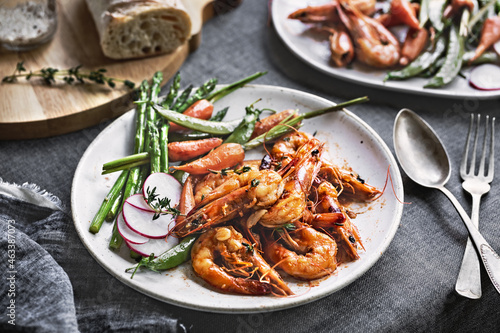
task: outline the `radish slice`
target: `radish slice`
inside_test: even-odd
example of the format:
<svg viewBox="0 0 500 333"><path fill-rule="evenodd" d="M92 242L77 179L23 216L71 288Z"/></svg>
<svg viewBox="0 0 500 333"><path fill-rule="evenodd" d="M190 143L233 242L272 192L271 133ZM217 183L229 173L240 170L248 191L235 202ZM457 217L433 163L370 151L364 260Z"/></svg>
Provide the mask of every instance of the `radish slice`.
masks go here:
<svg viewBox="0 0 500 333"><path fill-rule="evenodd" d="M130 249L143 256L147 257L153 253L155 257L160 255L174 246L178 244L178 239L174 237L170 236L165 239L164 238L160 239L151 239L147 242L143 244L133 244L127 241L125 241L127 245Z"/></svg>
<svg viewBox="0 0 500 333"><path fill-rule="evenodd" d="M166 236L171 228L175 225L173 216L169 214L167 215L161 215L156 219L153 220L154 212L142 210L126 202L123 204L123 215L126 225L135 232L143 236L150 238L162 238Z"/></svg>
<svg viewBox="0 0 500 333"><path fill-rule="evenodd" d="M148 205L144 199L144 196L141 194L136 194L131 196L130 196L125 202L141 210L152 212L153 212L152 208Z"/></svg>
<svg viewBox="0 0 500 333"><path fill-rule="evenodd" d="M127 226L123 217L123 216L122 212L117 218L117 229L120 234L124 239L126 241L133 244L143 244L149 241L149 238L143 236L137 233L132 230Z"/></svg>
<svg viewBox="0 0 500 333"><path fill-rule="evenodd" d="M500 67L496 65L490 64L483 64L473 69L470 75L469 82L471 86L477 89L482 90L486 90L490 91L495 90L500 90Z"/></svg>
<svg viewBox="0 0 500 333"><path fill-rule="evenodd" d="M148 197L148 190L153 191L157 194L159 199L166 198L170 199L171 207L175 207L180 199L182 189L182 185L172 175L165 173L152 173L145 181L143 187L143 195L146 201ZM152 203L147 203L150 205Z"/></svg>

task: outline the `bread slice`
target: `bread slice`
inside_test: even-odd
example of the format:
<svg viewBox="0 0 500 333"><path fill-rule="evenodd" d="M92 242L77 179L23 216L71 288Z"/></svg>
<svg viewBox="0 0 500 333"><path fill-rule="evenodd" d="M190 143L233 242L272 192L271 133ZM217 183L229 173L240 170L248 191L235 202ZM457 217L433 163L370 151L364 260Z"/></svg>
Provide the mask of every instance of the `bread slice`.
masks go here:
<svg viewBox="0 0 500 333"><path fill-rule="evenodd" d="M145 57L173 51L189 39L191 32L191 20L180 0L86 0L89 9L93 17L99 34L101 47L105 56L114 59L124 59Z"/></svg>

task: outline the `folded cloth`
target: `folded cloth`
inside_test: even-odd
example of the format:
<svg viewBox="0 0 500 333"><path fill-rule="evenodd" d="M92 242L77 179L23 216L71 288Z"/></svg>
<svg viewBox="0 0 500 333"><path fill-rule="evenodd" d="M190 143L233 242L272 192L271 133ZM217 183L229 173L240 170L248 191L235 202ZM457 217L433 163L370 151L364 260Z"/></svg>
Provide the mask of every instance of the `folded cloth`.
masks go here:
<svg viewBox="0 0 500 333"><path fill-rule="evenodd" d="M142 296L109 276L91 257L78 238L70 216L58 198L32 185L26 184L20 186L2 183L0 178L0 254L2 273L0 288L2 316L0 316L0 331L47 332L87 332L110 331L186 332L185 327L177 320L165 314L160 307L155 308L141 303L158 302Z"/></svg>

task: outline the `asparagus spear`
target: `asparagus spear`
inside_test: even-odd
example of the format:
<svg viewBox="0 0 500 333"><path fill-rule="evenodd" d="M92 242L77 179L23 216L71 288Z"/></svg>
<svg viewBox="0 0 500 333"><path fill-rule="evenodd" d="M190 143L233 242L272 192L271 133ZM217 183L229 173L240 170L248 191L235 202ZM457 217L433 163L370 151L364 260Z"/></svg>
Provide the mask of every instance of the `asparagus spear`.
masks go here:
<svg viewBox="0 0 500 333"><path fill-rule="evenodd" d="M104 199L102 204L96 215L94 217L89 228L89 231L95 234L99 231L107 215L108 214L117 198L119 197L127 178L128 174L129 174L128 170L124 170L120 175L108 194Z"/></svg>

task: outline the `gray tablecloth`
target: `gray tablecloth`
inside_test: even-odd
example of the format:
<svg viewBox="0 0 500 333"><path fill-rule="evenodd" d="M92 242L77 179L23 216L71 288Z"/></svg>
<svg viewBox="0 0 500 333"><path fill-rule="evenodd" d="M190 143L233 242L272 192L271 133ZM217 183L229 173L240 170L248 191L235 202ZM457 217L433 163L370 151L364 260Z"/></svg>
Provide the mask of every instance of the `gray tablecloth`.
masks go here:
<svg viewBox="0 0 500 333"><path fill-rule="evenodd" d="M479 301L462 298L453 291L466 241L466 230L452 206L442 194L416 185L403 174L406 206L395 238L380 260L363 276L342 290L313 303L290 309L271 313L234 315L214 314L185 309L160 302L135 291L116 280L95 262L80 241L73 226L70 211L71 182L78 162L88 145L109 122L104 122L96 126L66 135L46 139L0 142L0 175L4 182L37 184L38 189L9 187L11 194L0 194L1 302L0 331L17 330L40 332L96 332L100 331L165 332L320 332L343 331L347 332L500 331L500 298L482 270L483 296ZM416 111L433 126L445 144L453 164L453 171L448 187L469 212L471 207L469 195L462 190L458 169L470 112L500 115L499 100L481 101L474 99L451 100L416 96L360 86L320 74L297 59L284 46L269 23L267 1L246 0L238 9L213 19L204 26L202 46L191 55L181 69L183 81L199 84L209 77L217 76L221 83L231 82L253 72L265 70L270 72L257 83L284 86L310 92L337 102L363 95L371 96L371 103L352 107L352 111L372 126L392 149L392 125L399 108L408 107ZM491 192L483 198L480 215L482 232L496 250L500 250L499 210L500 186L497 178L493 183ZM15 326L9 325L11 278L8 262L9 233L16 233ZM30 203L42 197L43 207ZM11 197L24 197L28 202Z"/></svg>

